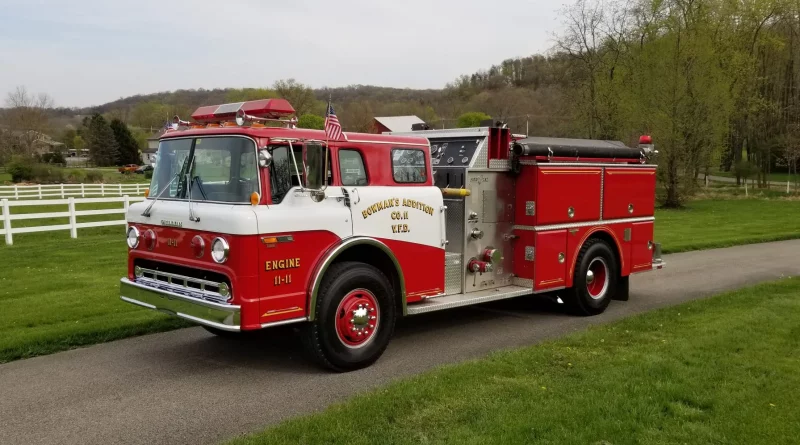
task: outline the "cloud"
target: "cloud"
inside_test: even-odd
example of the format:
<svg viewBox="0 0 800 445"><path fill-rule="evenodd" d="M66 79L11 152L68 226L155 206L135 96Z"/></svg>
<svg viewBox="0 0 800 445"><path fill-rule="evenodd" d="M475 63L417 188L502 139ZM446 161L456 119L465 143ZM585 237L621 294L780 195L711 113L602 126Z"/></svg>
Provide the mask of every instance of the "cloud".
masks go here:
<svg viewBox="0 0 800 445"><path fill-rule="evenodd" d="M249 87L267 86L278 79L291 77L317 87L359 84L420 88L440 88L460 75L474 72L511 57L524 56L550 48L549 35L560 26L554 3L546 0L510 0L494 4L476 0L405 0L401 2L377 2L373 0L341 0L333 3L319 0L269 1L240 0L224 2L204 0L113 2L94 0L64 3L56 0L7 0L0 23L0 94L4 95L18 85L25 85L30 90L50 93L61 106L84 106L103 103L123 96L184 88Z"/></svg>

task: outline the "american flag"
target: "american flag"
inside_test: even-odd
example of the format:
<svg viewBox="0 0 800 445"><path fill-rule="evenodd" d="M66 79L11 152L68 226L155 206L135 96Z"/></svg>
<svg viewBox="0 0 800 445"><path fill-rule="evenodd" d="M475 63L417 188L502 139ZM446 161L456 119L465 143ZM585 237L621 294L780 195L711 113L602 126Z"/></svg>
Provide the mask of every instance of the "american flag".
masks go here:
<svg viewBox="0 0 800 445"><path fill-rule="evenodd" d="M327 138L333 140L339 140L342 136L342 130L341 125L335 113L331 103L329 101L328 108L326 114L325 130Z"/></svg>

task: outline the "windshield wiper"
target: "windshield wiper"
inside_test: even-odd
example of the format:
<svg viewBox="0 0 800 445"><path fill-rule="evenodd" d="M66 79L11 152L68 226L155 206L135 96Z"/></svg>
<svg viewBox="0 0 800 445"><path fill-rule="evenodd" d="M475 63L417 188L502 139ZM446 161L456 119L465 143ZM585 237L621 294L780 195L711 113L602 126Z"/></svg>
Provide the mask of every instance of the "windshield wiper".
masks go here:
<svg viewBox="0 0 800 445"><path fill-rule="evenodd" d="M189 220L193 222L199 222L200 218L194 215L193 207L192 202L192 190L194 182L195 177L192 177L192 168L190 167L187 172L185 180L188 184L187 194L189 206Z"/></svg>
<svg viewBox="0 0 800 445"><path fill-rule="evenodd" d="M180 178L186 167L188 159L188 156L186 160L185 159L181 170L172 178L166 186L162 188L162 190L158 193L154 199L144 211L141 215L147 217L151 217L151 210L154 205L160 198L169 188L176 179Z"/></svg>

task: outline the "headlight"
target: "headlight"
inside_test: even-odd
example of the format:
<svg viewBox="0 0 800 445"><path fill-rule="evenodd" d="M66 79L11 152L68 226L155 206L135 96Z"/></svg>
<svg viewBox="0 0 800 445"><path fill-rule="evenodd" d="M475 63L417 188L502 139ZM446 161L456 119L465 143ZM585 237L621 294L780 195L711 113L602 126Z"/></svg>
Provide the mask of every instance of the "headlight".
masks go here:
<svg viewBox="0 0 800 445"><path fill-rule="evenodd" d="M136 227L132 226L127 229L127 244L130 249L134 249L138 247L140 236L139 230Z"/></svg>
<svg viewBox="0 0 800 445"><path fill-rule="evenodd" d="M211 254L215 262L219 263L223 263L227 261L229 253L229 244L225 239L221 238L217 238L213 240Z"/></svg>

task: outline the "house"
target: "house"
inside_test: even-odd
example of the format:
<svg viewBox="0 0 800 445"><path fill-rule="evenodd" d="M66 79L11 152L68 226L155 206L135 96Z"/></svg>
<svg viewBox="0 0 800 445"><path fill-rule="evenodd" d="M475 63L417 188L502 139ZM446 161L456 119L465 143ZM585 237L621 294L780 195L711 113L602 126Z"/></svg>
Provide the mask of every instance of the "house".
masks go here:
<svg viewBox="0 0 800 445"><path fill-rule="evenodd" d="M33 130L20 131L12 130L0 129L4 135L8 136L21 147L29 149L32 153L40 156L44 154L57 152L64 149L64 144L53 139L49 135Z"/></svg>
<svg viewBox="0 0 800 445"><path fill-rule="evenodd" d="M142 165L152 165L155 161L157 154L159 144L159 140L161 136L163 136L164 132L163 130L153 135L147 139L147 148L141 151Z"/></svg>
<svg viewBox="0 0 800 445"><path fill-rule="evenodd" d="M415 124L424 124L425 122L417 116L410 116L375 117L373 123L373 133L377 133L379 134L387 132L405 132L412 131L412 126Z"/></svg>

